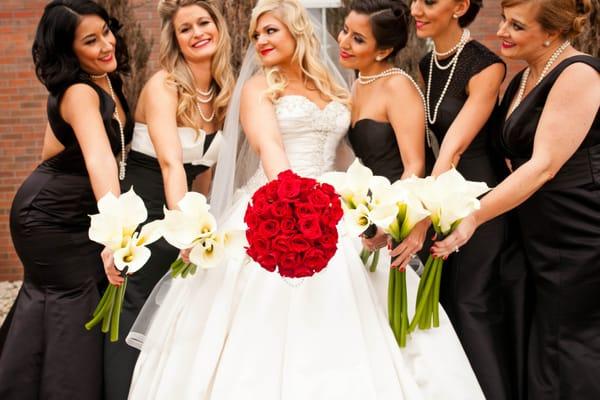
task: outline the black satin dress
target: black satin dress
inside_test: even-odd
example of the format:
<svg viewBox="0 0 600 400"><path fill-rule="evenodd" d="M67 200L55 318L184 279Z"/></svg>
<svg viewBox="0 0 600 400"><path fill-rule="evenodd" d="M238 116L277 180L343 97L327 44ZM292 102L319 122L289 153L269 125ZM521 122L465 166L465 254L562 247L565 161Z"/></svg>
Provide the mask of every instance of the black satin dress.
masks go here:
<svg viewBox="0 0 600 400"><path fill-rule="evenodd" d="M171 264L178 256L179 250L169 244L162 238L148 246L151 251L151 257L141 270L129 277L123 305L119 328L119 341L110 343L109 336L105 337L104 364L105 386L105 400L126 400L127 398L135 365L140 351L126 344L125 340L142 307L156 284L167 272ZM136 193L143 199L148 211L147 223L164 217L163 207L166 203L165 192L160 166L156 158L136 151L131 151L129 155L126 176L121 185L121 191L126 192L133 186ZM207 166L200 165L184 164L189 191L194 180L198 175L207 170ZM207 135L204 144L204 152L206 153L216 134Z"/></svg>
<svg viewBox="0 0 600 400"><path fill-rule="evenodd" d="M103 335L99 329L87 331L83 326L90 318L106 285L106 281L100 254L103 247L89 240L88 233L90 222L89 215L97 213L96 203L82 153L72 128L60 116L59 107L63 92L49 95L47 107L49 123L56 137L66 147L60 153L41 163L25 181L15 196L10 213L10 226L13 243L24 268L24 283L7 319L0 330L0 400L31 400L102 399L103 381ZM91 81L85 81L99 94L100 110L113 153L117 155L121 152L120 134L117 122L112 119L115 105L110 95ZM113 76L113 87L127 115L125 130L127 143L131 140L132 122L118 77Z"/></svg>
<svg viewBox="0 0 600 400"><path fill-rule="evenodd" d="M461 247L459 252L451 254L445 263L441 281L440 300L453 325L487 399L492 400L505 400L516 398L511 360L512 351L508 345L509 328L501 275L504 253L508 247L509 226L504 216L485 223L479 228L468 243ZM466 89L470 79L486 68L497 63L503 63L501 59L483 45L475 41L470 41L465 46L459 58L455 72L440 106L435 124L429 126L441 145L447 131L468 99ZM502 158L493 149L491 139L498 114L496 108L487 123L462 155L457 170L468 180L485 182L491 187L496 186L506 173ZM451 69L441 70L434 65L430 97L430 107L432 113L446 83ZM425 82L429 79L429 67L432 54L428 53L420 62L420 69ZM440 61L447 64L452 58Z"/></svg>
<svg viewBox="0 0 600 400"><path fill-rule="evenodd" d="M592 126L579 148L554 177L516 209L534 288L533 322L529 339L528 392L531 400L600 399L600 113L596 112ZM589 56L575 56L562 61L527 95L505 122L501 138L504 151L516 169L531 158L536 131L548 94L557 78L566 67L577 62L586 63L600 72L600 59ZM518 90L522 72L513 79L507 90L502 103L504 114Z"/></svg>
<svg viewBox="0 0 600 400"><path fill-rule="evenodd" d="M374 175L384 176L389 179L392 183L401 178L404 170L396 136L392 125L388 122L381 122L370 119L362 119L357 121L350 129L348 133L348 138L355 154L362 162L366 166L371 169Z"/></svg>

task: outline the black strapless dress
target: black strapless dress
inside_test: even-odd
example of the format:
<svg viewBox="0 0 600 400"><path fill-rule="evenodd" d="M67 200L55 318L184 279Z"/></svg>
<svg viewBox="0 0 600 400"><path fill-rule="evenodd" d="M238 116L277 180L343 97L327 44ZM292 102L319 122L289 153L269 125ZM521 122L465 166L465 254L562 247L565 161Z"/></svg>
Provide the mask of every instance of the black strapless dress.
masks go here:
<svg viewBox="0 0 600 400"><path fill-rule="evenodd" d="M87 332L84 325L91 315L106 285L104 272L100 254L102 247L88 239L89 215L98 213L94 196L82 153L72 128L61 118L59 110L62 93L49 95L47 109L49 122L55 135L65 148L62 152L41 163L25 181L16 194L11 208L10 226L13 243L24 268L24 281L18 297L0 331L0 400L71 399L102 399L103 382L102 367L103 335L98 328ZM117 122L112 119L115 105L109 94L91 82L85 81L98 93L100 100L100 111L112 150L116 156L121 150L120 134ZM111 76L114 88L127 115L125 130L127 143L131 140L132 123L126 101L122 93L120 78Z"/></svg>
<svg viewBox="0 0 600 400"><path fill-rule="evenodd" d="M441 283L440 300L452 323L470 361L487 400L501 400L512 399L516 396L513 373L515 367L509 368L513 352L510 347L508 318L501 276L505 255L509 245L509 226L507 217L499 217L482 225L475 233L469 242L462 247L458 253L452 253L444 265ZM489 66L504 62L497 56L477 41L469 41L460 55L455 72L440 106L435 124L428 126L441 144L449 128L468 99L466 88L471 78ZM457 170L468 180L485 182L491 187L496 186L507 173L502 157L493 149L491 139L497 125L498 110L496 108L487 123L462 155ZM447 81L451 69L441 70L434 66L431 84L430 105L432 112ZM429 67L432 54L428 53L419 64L425 83L429 77ZM447 63L449 59L440 62Z"/></svg>
<svg viewBox="0 0 600 400"><path fill-rule="evenodd" d="M533 318L528 350L528 398L533 400L600 399L600 113L597 112L591 128L580 147L558 172L554 179L548 182L516 209L534 288ZM600 59L589 56L575 56L562 61L534 88L504 123L501 139L503 150L516 169L531 158L536 130L548 95L555 81L566 67L577 62L586 63L600 72ZM518 89L522 73L514 77L505 94L502 105L504 116Z"/></svg>
<svg viewBox="0 0 600 400"><path fill-rule="evenodd" d="M389 179L392 183L401 178L404 170L396 136L392 126L389 122L380 122L369 119L360 119L349 129L348 138L356 156L362 161L364 165L371 169L374 175L384 176Z"/></svg>
<svg viewBox="0 0 600 400"><path fill-rule="evenodd" d="M123 305L119 329L119 342L110 342L107 335L105 339L104 362L105 388L105 400L126 400L128 395L131 380L139 351L124 342L141 309L157 282L168 272L170 265L178 256L179 250L167 243L164 239L161 239L147 247L151 250L151 257L142 269L128 278L128 283ZM121 191L128 191L132 185L137 194L143 199L148 211L147 223L164 217L163 207L166 203L164 183L157 158L133 150L129 154L126 176L121 185ZM201 165L184 164L188 187L190 191L194 179L210 167ZM204 144L204 153L208 150L216 135L211 134L206 136Z"/></svg>

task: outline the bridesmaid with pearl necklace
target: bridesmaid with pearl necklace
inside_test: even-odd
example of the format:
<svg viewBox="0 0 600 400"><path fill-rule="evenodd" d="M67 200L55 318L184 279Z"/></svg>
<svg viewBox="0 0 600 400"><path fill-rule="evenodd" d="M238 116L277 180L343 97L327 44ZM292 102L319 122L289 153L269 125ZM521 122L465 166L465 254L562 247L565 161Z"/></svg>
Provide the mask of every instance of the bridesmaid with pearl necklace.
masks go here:
<svg viewBox="0 0 600 400"><path fill-rule="evenodd" d="M481 0L414 0L411 4L411 13L414 18L417 37L432 39L434 49L421 60L420 68L425 84L425 104L428 126L438 140L440 147L431 174L438 175L455 166L467 180L486 182L490 187L496 186L506 172L502 159L494 153L490 143L498 102L499 90L505 74L505 66L501 59L477 41L472 40L467 26L474 20L481 6ZM507 218L496 218L481 228L475 238L463 248L455 247L446 264L442 276L440 300L455 328L487 399L501 400L514 398L507 337L507 316L504 305L505 297L500 273L504 252L509 248Z"/></svg>

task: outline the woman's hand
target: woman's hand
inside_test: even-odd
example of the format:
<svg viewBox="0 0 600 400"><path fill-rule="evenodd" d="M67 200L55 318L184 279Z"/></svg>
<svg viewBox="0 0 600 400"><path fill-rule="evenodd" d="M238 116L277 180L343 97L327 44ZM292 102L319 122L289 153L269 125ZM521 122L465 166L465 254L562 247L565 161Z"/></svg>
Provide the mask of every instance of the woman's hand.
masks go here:
<svg viewBox="0 0 600 400"><path fill-rule="evenodd" d="M474 216L470 215L464 218L452 233L443 240L435 242L431 249L431 252L434 257L440 257L447 258L447 256L453 252L458 252L460 247L467 243L474 233L478 225Z"/></svg>
<svg viewBox="0 0 600 400"><path fill-rule="evenodd" d="M191 252L192 248L187 248L189 249L182 249L180 252L180 256L183 261L187 264L191 263L190 262L189 256Z"/></svg>
<svg viewBox="0 0 600 400"><path fill-rule="evenodd" d="M114 263L113 252L109 248L105 247L101 253L101 257L103 262L105 273L110 284L117 286L119 286L124 282L124 278L120 275L120 271L117 270Z"/></svg>
<svg viewBox="0 0 600 400"><path fill-rule="evenodd" d="M361 235L362 243L363 247L371 251L375 251L381 248L386 246L388 242L388 237L386 233L379 227L377 227L377 232L372 238L368 239Z"/></svg>
<svg viewBox="0 0 600 400"><path fill-rule="evenodd" d="M415 225L407 237L395 248L390 251L390 255L392 258L397 257L391 264L391 268L397 268L401 271L404 271L409 261L415 257L417 252L418 252L422 249L425 238L430 225L430 220L427 218Z"/></svg>

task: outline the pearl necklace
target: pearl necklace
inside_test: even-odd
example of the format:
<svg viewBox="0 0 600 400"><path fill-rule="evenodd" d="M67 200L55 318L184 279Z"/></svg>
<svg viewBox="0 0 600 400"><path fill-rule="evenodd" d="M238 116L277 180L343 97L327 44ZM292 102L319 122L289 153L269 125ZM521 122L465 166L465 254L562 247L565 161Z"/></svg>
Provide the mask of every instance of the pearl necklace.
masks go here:
<svg viewBox="0 0 600 400"><path fill-rule="evenodd" d="M114 108L113 118L117 121L119 129L120 134L121 150L121 159L119 162L119 180L125 180L126 158L124 128L122 121L121 121L117 105L116 97L109 76L105 73L99 77L106 77L110 93L112 99L115 104L115 110ZM96 76L91 75L92 79Z"/></svg>
<svg viewBox="0 0 600 400"><path fill-rule="evenodd" d="M196 106L201 118L206 122L209 123L214 119L216 113L214 109L209 117L206 117L202 111L201 104L207 104L211 103L214 97L214 87L211 83L211 85L207 91L203 91L197 87L196 89L197 93L196 98ZM201 97L207 97L204 99Z"/></svg>
<svg viewBox="0 0 600 400"><path fill-rule="evenodd" d="M424 96L420 88L414 79L410 75L400 68L393 67L374 75L363 75L359 72L358 78L358 82L363 85L369 84L381 78L394 75L401 75L407 78L413 85L416 89L421 99L423 104L424 110L426 110L426 101ZM437 144L433 144L435 139L432 132L428 128L427 122L427 118L425 118L425 125L427 142L429 147L433 149Z"/></svg>
<svg viewBox="0 0 600 400"><path fill-rule="evenodd" d="M556 60L565 49L570 45L570 41L566 40L560 47L558 47L548 60L545 65L537 81L533 87L537 86L543 79L545 77ZM530 66L524 72L521 78L519 89L514 105L510 108L509 115L518 107L521 102L523 98L527 82L530 72Z"/></svg>
<svg viewBox="0 0 600 400"><path fill-rule="evenodd" d="M440 106L452 80L458 61L459 57L470 37L470 32L466 29L465 29L456 48L456 53L452 60L445 66L440 66L437 59L435 52L432 52L429 68L429 74L427 82L426 97L426 111L427 119L431 125L435 124ZM434 108L433 113L431 113L430 104L431 86L434 62L439 69L443 70L451 67L450 73L442 91Z"/></svg>
<svg viewBox="0 0 600 400"><path fill-rule="evenodd" d="M446 57L452 54L458 49L462 41L466 42L469 38L470 36L470 32L468 29L464 29L461 35L461 37L458 43L449 50L441 53L437 51L436 46L435 48L435 43L433 43L433 54L437 57Z"/></svg>

